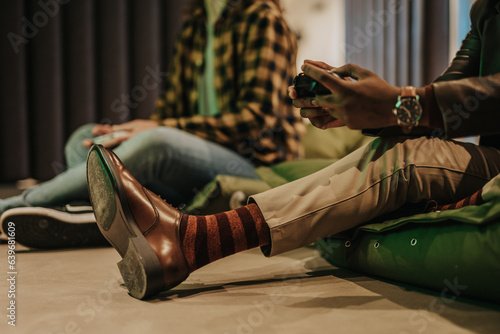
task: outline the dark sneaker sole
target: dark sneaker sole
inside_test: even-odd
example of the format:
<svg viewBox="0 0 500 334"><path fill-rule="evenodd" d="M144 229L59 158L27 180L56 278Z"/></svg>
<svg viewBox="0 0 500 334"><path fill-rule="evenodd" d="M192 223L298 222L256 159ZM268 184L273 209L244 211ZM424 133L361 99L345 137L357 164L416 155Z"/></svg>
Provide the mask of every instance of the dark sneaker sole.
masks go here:
<svg viewBox="0 0 500 334"><path fill-rule="evenodd" d="M143 299L161 291L163 284L163 272L156 254L138 228L130 211L121 180L113 175L118 175L108 153L99 146L92 146L87 159L87 174L90 198L99 229L104 237L109 241L122 257L118 265L126 286L133 297Z"/></svg>
<svg viewBox="0 0 500 334"><path fill-rule="evenodd" d="M14 224L16 242L29 248L48 249L75 248L109 246L109 244L100 232L92 213L80 214L73 214L45 208L37 207L17 208L8 210L2 214L0 219L1 223L2 235L5 235L4 231L8 231L9 223Z"/></svg>

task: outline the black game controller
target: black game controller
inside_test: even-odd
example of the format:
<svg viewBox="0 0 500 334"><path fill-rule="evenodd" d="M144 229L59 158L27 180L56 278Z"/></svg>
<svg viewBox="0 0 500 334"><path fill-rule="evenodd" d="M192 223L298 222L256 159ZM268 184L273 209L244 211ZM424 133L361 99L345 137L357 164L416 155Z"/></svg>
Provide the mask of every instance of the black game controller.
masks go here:
<svg viewBox="0 0 500 334"><path fill-rule="evenodd" d="M330 90L320 83L308 76L303 73L299 73L293 80L294 87L297 93L297 98L302 98L313 97L317 95L324 95L331 94ZM339 75L330 72L331 74L341 78Z"/></svg>

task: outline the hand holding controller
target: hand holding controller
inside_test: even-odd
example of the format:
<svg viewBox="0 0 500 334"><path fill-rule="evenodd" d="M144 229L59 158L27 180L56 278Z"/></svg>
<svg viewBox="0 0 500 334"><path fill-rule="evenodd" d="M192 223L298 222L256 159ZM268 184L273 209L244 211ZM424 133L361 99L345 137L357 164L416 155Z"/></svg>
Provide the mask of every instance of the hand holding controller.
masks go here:
<svg viewBox="0 0 500 334"><path fill-rule="evenodd" d="M297 98L302 98L313 97L317 95L324 95L331 94L330 90L320 83L308 76L303 73L299 73L293 80L294 88L297 93ZM331 71L327 71L332 75L336 76L338 78L343 79L339 75Z"/></svg>

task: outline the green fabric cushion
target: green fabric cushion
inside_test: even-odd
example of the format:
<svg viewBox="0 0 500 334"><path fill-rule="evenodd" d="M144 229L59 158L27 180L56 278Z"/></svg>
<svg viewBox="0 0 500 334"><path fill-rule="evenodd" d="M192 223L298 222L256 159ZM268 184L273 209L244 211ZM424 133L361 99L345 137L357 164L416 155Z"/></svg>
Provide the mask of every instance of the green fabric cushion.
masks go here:
<svg viewBox="0 0 500 334"><path fill-rule="evenodd" d="M230 209L229 203L231 198L236 192L240 192L247 197L251 195L259 193L297 179L310 174L332 164L333 160L317 159L303 160L284 162L271 167L260 167L255 169L255 173L259 176L259 179L252 179L226 175L218 175L198 193L190 204L182 211L194 214L211 214L226 211Z"/></svg>
<svg viewBox="0 0 500 334"><path fill-rule="evenodd" d="M253 194L265 191L271 188L268 184L261 180L245 178L227 175L218 175L197 194L189 205L183 209L183 212L193 214L213 214L223 212L230 209L229 203L232 195L237 192L242 192L247 197Z"/></svg>
<svg viewBox="0 0 500 334"><path fill-rule="evenodd" d="M332 159L336 160L341 158L352 152L358 148L366 144L374 139L373 137L362 135L361 131L351 130L347 127L343 127L323 130L317 128L310 124L307 124L307 131L303 141L306 159Z"/></svg>
<svg viewBox="0 0 500 334"><path fill-rule="evenodd" d="M317 242L316 244L325 259L337 266L351 269L372 275L436 290L447 298L455 298L460 295L476 297L493 301L500 301L500 201L500 177L496 177L483 188L483 199L487 202L479 206L470 206L455 210L415 215L392 220L364 225L341 234Z"/></svg>
<svg viewBox="0 0 500 334"><path fill-rule="evenodd" d="M276 187L281 185L298 179L320 170L332 164L336 160L324 159L309 159L305 160L301 160L285 162L269 167L259 167L254 170L261 180L265 182L272 188Z"/></svg>

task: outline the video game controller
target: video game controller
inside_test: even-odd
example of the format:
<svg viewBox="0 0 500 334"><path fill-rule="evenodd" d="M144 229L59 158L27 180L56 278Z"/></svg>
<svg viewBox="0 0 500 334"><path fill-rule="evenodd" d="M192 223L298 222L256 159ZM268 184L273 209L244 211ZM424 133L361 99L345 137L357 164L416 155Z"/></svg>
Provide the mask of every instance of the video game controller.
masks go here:
<svg viewBox="0 0 500 334"><path fill-rule="evenodd" d="M297 98L302 98L313 97L317 95L324 95L331 94L330 90L320 83L308 76L303 73L299 73L293 80L294 87L297 93ZM339 78L342 78L338 74L330 72L329 73Z"/></svg>

